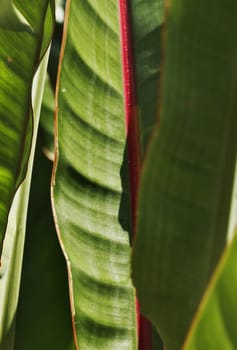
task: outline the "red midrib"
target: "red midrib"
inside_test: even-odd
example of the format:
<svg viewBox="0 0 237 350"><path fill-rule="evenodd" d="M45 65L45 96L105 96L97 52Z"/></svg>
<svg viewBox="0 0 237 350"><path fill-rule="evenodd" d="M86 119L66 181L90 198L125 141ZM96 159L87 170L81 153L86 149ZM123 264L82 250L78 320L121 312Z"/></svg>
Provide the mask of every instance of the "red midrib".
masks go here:
<svg viewBox="0 0 237 350"><path fill-rule="evenodd" d="M124 92L125 120L127 138L128 152L128 159L130 183L131 199L132 223L132 229L133 241L135 237L136 218L137 197L141 164L138 118L137 113L136 89L135 84L135 78L133 54L131 23L129 9L129 0L118 0L119 3L120 17L121 51L122 55L122 68ZM151 327L149 322L144 317L140 315L140 308L138 300L136 300L136 309L139 350L152 350L151 333Z"/></svg>

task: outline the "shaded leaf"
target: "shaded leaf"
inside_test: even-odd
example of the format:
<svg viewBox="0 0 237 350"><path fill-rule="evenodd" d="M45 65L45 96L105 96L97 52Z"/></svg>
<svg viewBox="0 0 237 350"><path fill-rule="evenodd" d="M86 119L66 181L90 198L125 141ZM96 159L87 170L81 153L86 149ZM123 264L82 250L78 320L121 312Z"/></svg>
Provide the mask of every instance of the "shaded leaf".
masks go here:
<svg viewBox="0 0 237 350"><path fill-rule="evenodd" d="M133 31L133 40L136 74L138 111L140 126L140 132L142 152L144 153L149 139L150 134L157 122L157 118L159 102L158 95L158 86L160 78L161 58L161 32L164 19L164 0L150 0L146 1L140 0L133 0L131 3L131 8Z"/></svg>
<svg viewBox="0 0 237 350"><path fill-rule="evenodd" d="M236 111L236 67L237 47L235 37L237 33L237 24L235 16L237 8L236 2L229 0L223 8L221 3L202 1L197 2L182 0L171 4L167 27L167 35L161 111L159 129L154 136L144 166L141 186L138 219L138 230L133 259L133 274L143 312L152 320L158 329L168 349L180 349L199 301L225 245L236 152L236 138L234 134L237 126Z"/></svg>
<svg viewBox="0 0 237 350"><path fill-rule="evenodd" d="M56 235L51 211L50 198L50 180L52 163L45 158L39 148L36 153L29 204L29 207L22 273L21 286L17 316L15 350L36 350L49 349L66 350L73 349L73 340L68 289L66 266L64 259L60 250Z"/></svg>
<svg viewBox="0 0 237 350"><path fill-rule="evenodd" d="M12 0L1 0L0 22L0 27L1 29L17 31L25 31L32 32L32 29L27 21L24 17L18 10L15 6Z"/></svg>
<svg viewBox="0 0 237 350"><path fill-rule="evenodd" d="M133 0L131 3L132 31L132 35L134 51L134 59L136 75L136 80L137 110L138 114L140 137L141 157L143 158L148 145L150 135L157 121L157 117L159 104L158 91L158 86L160 78L161 56L161 32L163 27L164 15L164 7L163 0ZM153 350L164 349L154 326L151 331L151 326L145 318L141 315L139 330L139 348L144 350L152 348Z"/></svg>
<svg viewBox="0 0 237 350"><path fill-rule="evenodd" d="M40 53L43 33L49 38L51 31L50 27L44 28L45 13L48 6L48 1L39 2L35 0L28 3L21 4L22 13L28 22L29 17L35 19L33 23L29 22L34 31L34 35L27 32L11 31L0 29L0 40L1 44L0 49L0 248L2 245L4 234L6 228L9 209L16 189L24 178L26 171L30 150L32 135L32 119L31 96L31 89L33 77L40 60ZM14 4L18 5L17 0Z"/></svg>
<svg viewBox="0 0 237 350"><path fill-rule="evenodd" d="M0 201L0 238L3 239L4 232L7 225L6 236L4 242L2 258L2 264L0 268L0 348L10 350L14 349L15 322L19 291L24 243L27 209L35 145L46 70L48 58L48 53L43 59L35 76L35 72L40 62L42 38L44 34L49 38L52 33L52 25L45 28L45 15L48 5L48 1L41 2L33 1L29 3L23 3L24 13L34 18L34 36L26 32L15 32L0 30L1 45L0 50L0 134ZM31 94L34 114L34 128L33 123L31 101ZM13 196L18 186L18 190L13 201ZM25 50L21 49L25 43ZM53 12L50 17L53 18ZM38 12L31 11L32 9ZM10 208L9 217L8 212Z"/></svg>
<svg viewBox="0 0 237 350"><path fill-rule="evenodd" d="M47 67L48 55L46 55L43 59L36 76L34 82L37 99L33 99L34 118L35 118L33 138L26 178L19 187L15 196L9 213L9 217L3 249L2 258L2 264L0 268L0 348L8 350L14 350L15 328L16 314L18 302L23 254L24 246L28 199L29 195L32 169L34 156L34 148L36 141L37 132L39 117L39 111L43 93L43 83Z"/></svg>

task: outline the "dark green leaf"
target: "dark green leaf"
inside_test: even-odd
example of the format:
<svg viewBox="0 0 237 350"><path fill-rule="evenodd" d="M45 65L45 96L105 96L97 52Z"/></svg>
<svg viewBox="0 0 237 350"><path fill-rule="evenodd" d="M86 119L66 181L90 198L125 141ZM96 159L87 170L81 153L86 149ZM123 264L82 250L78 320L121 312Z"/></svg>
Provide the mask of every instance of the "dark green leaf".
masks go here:
<svg viewBox="0 0 237 350"><path fill-rule="evenodd" d="M182 0L177 2L173 1L170 10L167 27L167 35L160 121L159 131L154 135L144 166L141 186L138 217L138 231L133 258L133 274L143 312L154 322L169 350L180 349L191 321L206 285L225 245L232 184L236 153L236 141L235 132L237 125L236 113L237 45L235 40L237 33L237 23L236 18L237 2L229 0L224 5L220 2L203 0L199 1Z"/></svg>
<svg viewBox="0 0 237 350"><path fill-rule="evenodd" d="M50 198L50 181L52 164L43 155L39 148L36 153L36 158L34 164L31 193L29 203L29 207L24 256L19 303L17 314L15 350L39 350L46 349L68 350L73 349L73 340L69 301L66 265L60 250L55 230L51 211Z"/></svg>
<svg viewBox="0 0 237 350"><path fill-rule="evenodd" d="M149 137L155 123L157 122L158 106L159 101L158 96L158 87L160 75L161 59L161 32L164 19L164 0L134 0L131 2L133 33L133 39L135 64L136 72L138 111L140 126L142 153L146 148Z"/></svg>

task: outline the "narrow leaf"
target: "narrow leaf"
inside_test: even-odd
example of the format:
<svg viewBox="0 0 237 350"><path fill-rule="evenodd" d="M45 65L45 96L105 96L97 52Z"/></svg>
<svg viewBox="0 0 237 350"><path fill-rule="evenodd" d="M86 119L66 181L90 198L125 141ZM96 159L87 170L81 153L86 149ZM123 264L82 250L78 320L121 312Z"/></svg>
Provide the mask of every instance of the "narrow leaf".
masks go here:
<svg viewBox="0 0 237 350"><path fill-rule="evenodd" d="M0 137L0 201L0 236L1 240L7 225L7 229L3 247L2 262L0 269L0 349L13 350L14 344L15 322L19 291L24 243L27 208L37 131L45 76L48 58L48 53L43 59L35 76L35 72L41 60L42 39L44 34L49 38L52 33L52 22L53 16L51 12L51 25L45 28L45 16L49 1L39 2L23 3L24 13L34 18L34 36L27 32L16 32L0 30L1 45L0 50L1 59L0 64ZM13 197L17 187L19 187L16 195L13 201ZM34 126L33 128L32 107L34 115ZM27 45L24 51L22 45ZM12 201L12 207L7 216Z"/></svg>
<svg viewBox="0 0 237 350"><path fill-rule="evenodd" d="M203 349L214 350L218 349L233 350L237 348L236 324L237 320L237 307L236 296L237 276L236 272L237 260L237 236L235 235L231 244L225 252L214 274L200 306L196 316L184 347L183 350L196 350Z"/></svg>
<svg viewBox="0 0 237 350"><path fill-rule="evenodd" d="M157 90L160 78L161 56L161 31L164 18L164 7L163 0L149 0L145 1L141 0L135 0L131 2L132 35L134 52L134 62L136 94L136 106L135 111L137 112L139 135L140 150L141 158L143 158L148 142L150 134L154 127L157 121L157 113L159 104L159 100ZM139 324L139 348L145 350L153 348L157 350L162 348L160 340L156 333L155 329L151 330L151 325L145 317L141 316ZM129 165L132 170L130 176L130 181L133 186L134 179L140 175L140 170L132 164L130 156L129 158ZM133 142L139 141L130 136ZM134 223L134 234L135 232L135 221ZM134 146L130 147L133 151ZM132 129L131 133L135 134ZM135 185L138 187L138 183Z"/></svg>
<svg viewBox="0 0 237 350"><path fill-rule="evenodd" d="M136 73L137 101L137 107L139 119L141 145L143 154L146 149L150 134L152 131L157 121L157 116L159 104L158 91L158 87L160 79L161 59L161 32L163 27L164 17L164 0L133 0L131 3L132 27L133 31L133 42Z"/></svg>
<svg viewBox="0 0 237 350"><path fill-rule="evenodd" d="M28 200L30 188L31 177L34 155L39 117L39 111L43 93L44 79L47 67L48 55L46 55L43 59L36 76L34 82L37 98L33 98L33 107L35 120L31 151L29 161L26 178L20 186L15 196L9 213L9 217L3 249L2 260L2 264L0 268L0 349L14 350L16 313L17 309L21 275L23 252L24 248L25 232L27 212Z"/></svg>
<svg viewBox="0 0 237 350"><path fill-rule="evenodd" d="M55 107L54 94L48 77L48 75L46 80L44 92L42 106L40 122L40 131L41 139L43 150L47 158L48 158L53 161L54 157L54 111Z"/></svg>
<svg viewBox="0 0 237 350"><path fill-rule="evenodd" d="M4 30L0 28L0 134L0 253L7 223L8 214L15 191L24 178L26 172L32 138L32 118L31 95L31 89L33 77L40 59L40 55L43 33L46 35L50 30L44 30L44 23L45 15L48 5L48 1L37 2L36 0L29 3L20 4L24 11L24 16L28 22L29 17L33 18L34 22L29 24L33 27L34 34L27 32ZM18 6L18 0L14 3Z"/></svg>

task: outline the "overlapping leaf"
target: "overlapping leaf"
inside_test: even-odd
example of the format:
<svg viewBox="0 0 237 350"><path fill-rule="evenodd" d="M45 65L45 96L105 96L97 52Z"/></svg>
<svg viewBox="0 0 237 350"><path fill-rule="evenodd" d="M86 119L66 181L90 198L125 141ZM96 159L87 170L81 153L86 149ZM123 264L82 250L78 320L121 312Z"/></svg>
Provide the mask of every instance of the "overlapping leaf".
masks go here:
<svg viewBox="0 0 237 350"><path fill-rule="evenodd" d="M160 79L161 59L161 35L164 19L164 0L133 0L131 3L132 35L134 51L134 65L136 90L137 106L136 108L138 116L140 137L141 155L143 159L148 145L150 135L154 127L157 123L157 119L159 104L158 91L158 87ZM154 327L148 324L147 320L142 317L140 323L139 346L143 349L150 349L152 342L152 349L163 349L160 339Z"/></svg>
<svg viewBox="0 0 237 350"><path fill-rule="evenodd" d="M228 248L223 256L219 265L213 277L209 287L201 304L184 348L186 350L197 350L201 349L216 350L233 350L237 348L236 324L237 320L237 303L236 299L237 277L236 269L237 263L237 237L235 236L231 244Z"/></svg>
<svg viewBox="0 0 237 350"><path fill-rule="evenodd" d="M161 58L161 32L164 19L164 0L150 0L146 1L140 0L132 0L131 5L132 26L133 32L134 60L136 73L137 93L137 104L140 126L140 134L142 151L144 154L149 138L150 134L157 120L158 109L159 105L158 92L158 87L160 78Z"/></svg>
<svg viewBox="0 0 237 350"><path fill-rule="evenodd" d="M128 191L123 163L125 157L126 139L124 121L123 93L122 82L118 2L114 0L99 1L85 0L72 0L68 7L68 22L66 43L59 85L58 104L58 161L54 193L55 209L60 238L68 263L72 300L71 299L76 341L80 350L101 349L136 349L136 332L134 291L130 279L129 214L125 208L129 207L127 202Z"/></svg>
<svg viewBox="0 0 237 350"><path fill-rule="evenodd" d="M9 28L0 29L1 46L0 51L0 160L0 243L2 245L4 233L7 225L7 231L4 243L2 262L0 269L0 349L14 349L14 341L15 321L19 290L24 242L27 207L34 154L34 147L36 138L43 87L48 55L44 57L36 78L34 79L33 90L32 85L34 74L52 35L53 13L53 2L50 7L48 1L26 3L14 2L27 24L27 31L22 28L13 28L12 23L9 18ZM34 128L32 114L32 104L34 112ZM17 187L19 187L17 194L13 200ZM20 185L26 175L24 183ZM30 156L29 166L28 161Z"/></svg>
<svg viewBox="0 0 237 350"><path fill-rule="evenodd" d="M5 8L16 6L19 10L14 9L15 13L20 13L26 24L19 29L14 27L15 22L13 12L7 10L10 18L7 24L4 18L0 18L0 108L0 248L2 245L7 222L8 213L15 192L25 175L32 134L31 87L34 74L41 56L43 32L45 36L45 44L44 51L49 42L50 31L47 25L44 32L45 14L48 7L48 0L40 1L32 1L28 3L17 1L13 2L4 0L3 4Z"/></svg>
<svg viewBox="0 0 237 350"><path fill-rule="evenodd" d="M71 322L67 280L66 265L60 249L56 235L51 211L50 198L50 182L52 163L44 157L38 146L34 163L34 168L29 205L26 236L19 302L17 313L15 344L14 350L37 350L48 349L67 350L74 349Z"/></svg>
<svg viewBox="0 0 237 350"><path fill-rule="evenodd" d="M190 323L212 271L216 264L225 245L231 189L235 163L236 149L236 138L234 134L237 126L236 109L236 69L237 47L235 38L237 34L236 12L237 6L235 1L229 0L224 5L220 2L183 0L178 2L172 1L167 28L167 35L161 111L159 131L154 136L144 167L140 196L140 203L138 217L138 231L133 260L133 273L143 311L150 317L158 329L169 350L180 349Z"/></svg>

